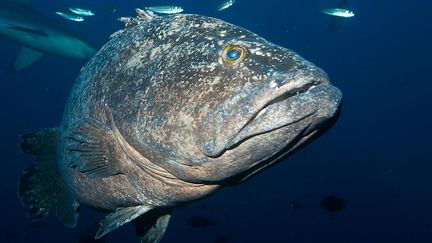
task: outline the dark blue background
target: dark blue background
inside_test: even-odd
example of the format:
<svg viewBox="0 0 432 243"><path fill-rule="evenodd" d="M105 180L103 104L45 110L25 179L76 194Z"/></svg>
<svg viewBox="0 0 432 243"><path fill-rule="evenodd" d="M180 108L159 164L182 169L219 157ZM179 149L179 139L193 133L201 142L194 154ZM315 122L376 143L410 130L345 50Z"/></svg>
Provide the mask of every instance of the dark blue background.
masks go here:
<svg viewBox="0 0 432 243"><path fill-rule="evenodd" d="M33 7L77 30L93 44L100 46L108 40L109 34L122 27L115 18L134 15L133 9L144 4L176 4L185 8L185 12L214 16L249 29L278 44L296 51L327 71L333 83L342 90L344 97L343 111L336 125L327 133L294 155L239 186L224 189L206 199L176 210L163 242L212 242L218 237L228 235L232 242L432 242L432 155L431 100L432 93L431 62L431 24L430 11L432 4L422 0L405 1L397 0L366 1L352 0L351 9L358 14L353 18L346 19L344 27L335 33L328 30L329 17L319 12L321 8L337 6L337 0L238 0L233 7L222 12L214 12L219 0L139 1L133 0L89 1L33 1ZM75 230L64 227L52 215L37 228L31 228L26 213L17 196L17 183L21 171L31 163L31 157L21 154L17 145L19 134L39 129L58 126L69 90L85 61L65 59L48 55L28 69L15 73L7 73L7 67L20 47L16 44L0 36L0 90L1 126L0 153L2 158L0 182L1 199L0 242L77 242L79 235L94 233L101 214L82 208L78 226ZM97 15L81 23L68 22L54 15L53 11L65 9L70 5L93 9ZM329 194L334 194L349 200L347 207L339 213L329 213L320 207L321 198ZM137 242L132 227L127 225L111 233L105 240L109 242ZM218 222L218 227L206 228L191 228L186 222L191 215L206 216ZM294 200L304 204L304 209L294 210L289 206ZM115 13L107 12L107 5L115 5L119 10Z"/></svg>

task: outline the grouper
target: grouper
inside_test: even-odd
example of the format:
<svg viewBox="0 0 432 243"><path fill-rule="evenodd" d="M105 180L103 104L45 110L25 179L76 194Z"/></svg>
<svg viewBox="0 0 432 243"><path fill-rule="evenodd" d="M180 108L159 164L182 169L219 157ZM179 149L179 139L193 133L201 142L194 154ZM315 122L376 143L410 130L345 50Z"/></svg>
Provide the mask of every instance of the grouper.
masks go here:
<svg viewBox="0 0 432 243"><path fill-rule="evenodd" d="M70 93L59 128L49 128L20 136L20 148L35 157L35 164L24 171L20 179L19 193L22 203L28 208L31 219L40 220L53 211L66 226L74 227L77 223L78 210L81 205L106 212L95 237L98 238L129 222L133 222L142 242L159 242L167 228L172 210L177 207L212 194L223 186L236 185L295 151L326 128L337 116L342 97L341 92L330 84L324 71L292 51L274 44L247 30L214 18L190 14L159 16L149 11L137 9L137 17L124 17L125 28L114 33L109 41L82 69Z"/></svg>

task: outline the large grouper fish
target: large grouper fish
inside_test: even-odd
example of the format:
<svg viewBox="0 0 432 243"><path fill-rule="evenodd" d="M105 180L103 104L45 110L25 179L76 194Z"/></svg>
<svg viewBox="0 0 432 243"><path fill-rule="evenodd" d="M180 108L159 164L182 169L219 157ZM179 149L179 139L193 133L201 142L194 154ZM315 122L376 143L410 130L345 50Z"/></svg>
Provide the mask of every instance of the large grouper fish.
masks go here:
<svg viewBox="0 0 432 243"><path fill-rule="evenodd" d="M24 152L35 156L36 163L24 171L20 180L19 195L33 220L39 220L54 212L62 223L73 228L76 224L80 204L109 213L100 223L96 239L129 222L134 222L142 242L158 242L164 234L173 208L207 196L223 186L237 184L296 150L327 127L337 115L342 97L341 92L330 84L324 71L292 51L274 44L247 30L214 18L187 14L158 16L151 12L138 9L136 18L120 18L126 27L112 35L111 39L83 68L69 96L60 127L45 129L21 136L20 146Z"/></svg>

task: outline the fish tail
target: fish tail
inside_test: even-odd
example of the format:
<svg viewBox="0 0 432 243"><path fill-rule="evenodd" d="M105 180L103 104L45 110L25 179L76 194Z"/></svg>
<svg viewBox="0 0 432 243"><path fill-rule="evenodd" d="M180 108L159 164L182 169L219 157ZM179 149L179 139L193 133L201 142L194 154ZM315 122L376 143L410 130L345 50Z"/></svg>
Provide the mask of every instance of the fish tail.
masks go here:
<svg viewBox="0 0 432 243"><path fill-rule="evenodd" d="M45 218L51 212L55 212L61 222L70 227L75 227L78 215L77 211L79 204L70 194L61 178L57 161L57 150L58 128L48 128L36 132L25 134L20 137L20 147L22 151L35 157L35 163L23 171L19 183L19 196L23 205L29 209L29 216L32 221L39 221Z"/></svg>

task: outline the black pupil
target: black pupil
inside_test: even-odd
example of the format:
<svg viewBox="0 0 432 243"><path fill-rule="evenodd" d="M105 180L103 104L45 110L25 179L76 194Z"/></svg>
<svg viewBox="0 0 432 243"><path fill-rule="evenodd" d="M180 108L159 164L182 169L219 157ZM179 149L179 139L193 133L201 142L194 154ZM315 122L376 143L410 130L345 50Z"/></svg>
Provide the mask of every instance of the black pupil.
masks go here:
<svg viewBox="0 0 432 243"><path fill-rule="evenodd" d="M226 56L228 60L234 60L239 59L241 54L239 50L235 49L230 49L232 50L228 50Z"/></svg>

